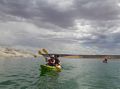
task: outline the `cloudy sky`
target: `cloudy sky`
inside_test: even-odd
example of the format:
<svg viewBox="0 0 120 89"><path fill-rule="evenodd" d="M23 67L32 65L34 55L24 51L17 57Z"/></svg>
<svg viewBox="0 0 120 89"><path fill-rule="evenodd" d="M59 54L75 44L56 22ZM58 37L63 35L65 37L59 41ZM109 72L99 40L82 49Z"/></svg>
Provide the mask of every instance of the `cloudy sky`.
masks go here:
<svg viewBox="0 0 120 89"><path fill-rule="evenodd" d="M0 45L3 46L30 49L47 48L50 52L61 53L87 54L120 54L120 0L0 0Z"/></svg>

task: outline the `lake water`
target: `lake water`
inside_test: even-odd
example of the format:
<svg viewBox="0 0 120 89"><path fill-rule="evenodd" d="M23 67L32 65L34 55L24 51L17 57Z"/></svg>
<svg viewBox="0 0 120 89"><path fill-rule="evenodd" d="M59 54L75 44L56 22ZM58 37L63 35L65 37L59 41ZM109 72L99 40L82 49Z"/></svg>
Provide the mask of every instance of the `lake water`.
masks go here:
<svg viewBox="0 0 120 89"><path fill-rule="evenodd" d="M57 75L51 76L48 75L44 76L40 76L41 72L40 71L40 65L45 63L44 60L45 59L39 58L36 59L32 58L23 58L25 59L20 58L16 58L6 59L0 58L0 89L120 89L120 61L118 60L109 60L108 63L102 63L101 60L97 59L66 59L61 59L63 69L62 72L55 74Z"/></svg>

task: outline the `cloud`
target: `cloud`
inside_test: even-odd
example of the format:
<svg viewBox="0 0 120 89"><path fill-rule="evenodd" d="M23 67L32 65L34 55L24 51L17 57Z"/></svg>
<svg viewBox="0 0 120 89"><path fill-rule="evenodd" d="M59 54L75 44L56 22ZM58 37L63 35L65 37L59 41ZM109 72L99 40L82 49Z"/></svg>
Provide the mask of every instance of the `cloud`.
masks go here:
<svg viewBox="0 0 120 89"><path fill-rule="evenodd" d="M75 3L76 4L74 4L79 16L78 17L86 19L95 20L95 21L98 20L104 20L102 21L107 20L119 19L118 18L118 16L120 12L119 11L119 6L118 8L116 0L105 0L107 1L101 0L91 0L93 1L85 0L76 0Z"/></svg>
<svg viewBox="0 0 120 89"><path fill-rule="evenodd" d="M117 50L119 53L118 47L119 49L120 43L119 37L120 32L119 28L120 28L119 24L120 20L120 10L119 12L120 7L119 5L120 1L116 0L71 0L67 1L61 0L28 0L30 1L22 0L1 0L0 3L0 40L1 44L5 45L6 44L8 45L30 47L37 47L35 48L43 47L48 48L50 51L52 48L59 49L61 49L56 51L59 51L66 52L67 49L70 53L70 51L74 50L73 53L77 51L78 52L88 53L92 48L94 54L95 53L103 53L110 52L110 50Z"/></svg>

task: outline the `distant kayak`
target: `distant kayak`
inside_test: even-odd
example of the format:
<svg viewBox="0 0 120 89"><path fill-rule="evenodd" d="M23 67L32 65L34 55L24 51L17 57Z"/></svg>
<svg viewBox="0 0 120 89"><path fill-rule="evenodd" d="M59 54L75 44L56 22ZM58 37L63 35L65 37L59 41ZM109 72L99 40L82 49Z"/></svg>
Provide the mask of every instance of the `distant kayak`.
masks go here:
<svg viewBox="0 0 120 89"><path fill-rule="evenodd" d="M107 63L107 61L103 60L103 63Z"/></svg>
<svg viewBox="0 0 120 89"><path fill-rule="evenodd" d="M52 72L50 71L61 72L61 66L60 65L56 66L43 65L40 65L41 69L41 71Z"/></svg>
<svg viewBox="0 0 120 89"><path fill-rule="evenodd" d="M107 63L108 59L106 58L104 58L103 63Z"/></svg>

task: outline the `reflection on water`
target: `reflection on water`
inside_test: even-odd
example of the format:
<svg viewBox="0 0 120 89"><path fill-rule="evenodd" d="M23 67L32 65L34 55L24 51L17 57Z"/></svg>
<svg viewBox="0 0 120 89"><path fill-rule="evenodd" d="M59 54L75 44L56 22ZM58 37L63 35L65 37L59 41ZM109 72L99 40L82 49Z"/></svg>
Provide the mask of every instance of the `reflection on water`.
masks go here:
<svg viewBox="0 0 120 89"><path fill-rule="evenodd" d="M0 59L0 89L120 89L120 62L119 60L109 61L108 61L107 65L106 63L102 63L102 61L97 59L63 59L61 60L63 69L62 68L62 72L58 73L53 73L52 75L47 73L45 76L41 76L41 72L40 67L41 64L45 64L44 60L40 59L31 59L25 58L27 59L16 58L14 58L9 59Z"/></svg>
<svg viewBox="0 0 120 89"><path fill-rule="evenodd" d="M40 76L38 81L37 82L36 87L39 89L56 89L59 85L58 77L60 77L58 75L54 76L47 75L43 76Z"/></svg>
<svg viewBox="0 0 120 89"><path fill-rule="evenodd" d="M36 83L38 84L34 84L38 86L36 87L39 89L74 89L72 88L77 89L78 89L78 85L76 81L73 80L75 79L64 79L59 76L63 76L64 75L59 72L55 72L51 73L53 72L49 73L47 72L46 74L41 76L41 74L38 81ZM54 73L56 74L53 74Z"/></svg>

